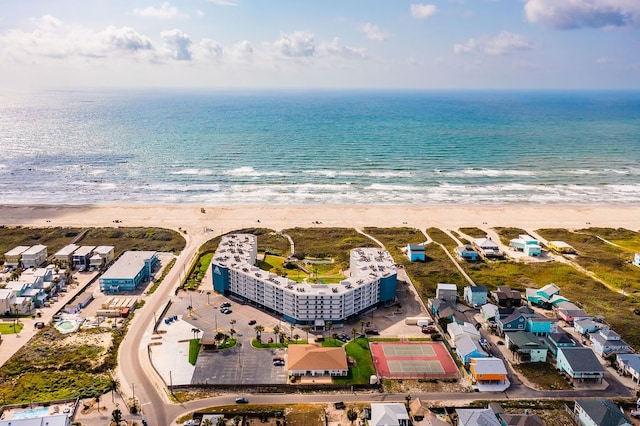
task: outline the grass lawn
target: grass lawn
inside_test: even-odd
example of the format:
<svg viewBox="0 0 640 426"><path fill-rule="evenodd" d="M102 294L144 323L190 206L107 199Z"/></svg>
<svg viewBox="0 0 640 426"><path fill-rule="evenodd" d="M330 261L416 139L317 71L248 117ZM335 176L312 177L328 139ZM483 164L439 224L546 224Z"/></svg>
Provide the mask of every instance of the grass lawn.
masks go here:
<svg viewBox="0 0 640 426"><path fill-rule="evenodd" d="M403 265L412 282L423 299L434 297L437 283L442 282L464 285L466 282L449 258L437 244L428 244L425 248L427 258L426 262L411 262L401 250L409 242L422 242L426 239L418 229L403 227L401 228L365 228L364 231L381 241L390 253L396 262ZM435 228L431 228L426 231L431 238L453 249L456 245L454 241L440 230Z"/></svg>
<svg viewBox="0 0 640 426"><path fill-rule="evenodd" d="M19 322L14 330L15 321L10 321L12 322L1 322L0 325L0 334L4 335L9 334L15 334L20 333L20 332L24 326L25 325Z"/></svg>
<svg viewBox="0 0 640 426"><path fill-rule="evenodd" d="M246 229L230 230L224 230L226 234L233 233L239 233L252 234L258 236L258 252L267 252L274 255L285 256L290 253L290 246L287 238L275 232L274 230L266 228L244 228ZM201 252L215 252L221 239L221 236L217 236L203 244L200 249Z"/></svg>
<svg viewBox="0 0 640 426"><path fill-rule="evenodd" d="M237 343L237 339L235 338L227 338L219 347L218 345L218 349L226 349L234 347Z"/></svg>
<svg viewBox="0 0 640 426"><path fill-rule="evenodd" d="M535 385L539 390L569 390L573 388L557 371L551 364L545 363L522 363L513 365L514 369L524 376L527 380Z"/></svg>
<svg viewBox="0 0 640 426"><path fill-rule="evenodd" d="M307 344L307 340L289 340L284 343L267 343L261 342L256 339L251 339L251 346L255 348L262 349L280 349L288 347L289 345L298 344Z"/></svg>
<svg viewBox="0 0 640 426"><path fill-rule="evenodd" d="M344 345L344 343L339 340L332 338L325 338L321 343L322 348L323 347L340 347Z"/></svg>
<svg viewBox="0 0 640 426"><path fill-rule="evenodd" d="M347 356L354 358L356 365L350 368L347 376L343 377L334 377L334 383L341 384L368 384L371 375L376 373L373 362L367 339L363 338L358 338L348 343L345 347Z"/></svg>
<svg viewBox="0 0 640 426"><path fill-rule="evenodd" d="M460 232L473 238L481 238L486 237L487 234L486 231L479 228L473 227L464 227L459 229Z"/></svg>
<svg viewBox="0 0 640 426"><path fill-rule="evenodd" d="M186 281L184 287L187 290L194 290L198 288L202 282L202 280L207 271L209 267L214 254L213 252L208 252L201 254L193 269L190 271L189 276Z"/></svg>
<svg viewBox="0 0 640 426"><path fill-rule="evenodd" d="M640 281L638 277L638 269L631 264L634 252L632 248L640 245L640 233L623 229L601 228L588 228L573 232L565 229L541 229L537 231L541 236L549 240L562 240L571 245L579 253L573 260L586 269L592 272L601 279L616 288L621 289L628 293L640 292ZM619 247L609 244L601 239L602 238L623 246Z"/></svg>
<svg viewBox="0 0 640 426"><path fill-rule="evenodd" d="M320 426L324 425L324 419L323 415L324 411L324 405L320 404L296 404L287 410L286 421L287 426Z"/></svg>
<svg viewBox="0 0 640 426"><path fill-rule="evenodd" d="M509 246L511 240L519 237L519 235L525 235L528 233L521 228L505 227L496 227L494 229L499 236L502 244Z"/></svg>
<svg viewBox="0 0 640 426"><path fill-rule="evenodd" d="M189 363L192 365L196 365L197 358L201 347L199 339L191 339L189 342Z"/></svg>

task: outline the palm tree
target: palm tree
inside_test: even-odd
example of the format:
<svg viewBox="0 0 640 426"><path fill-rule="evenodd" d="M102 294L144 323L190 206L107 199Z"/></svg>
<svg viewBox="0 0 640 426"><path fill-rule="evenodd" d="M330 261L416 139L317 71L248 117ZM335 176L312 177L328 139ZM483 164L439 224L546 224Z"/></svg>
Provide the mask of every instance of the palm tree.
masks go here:
<svg viewBox="0 0 640 426"><path fill-rule="evenodd" d="M194 339L196 339L196 334L200 331L199 329L194 327L194 328L191 329L192 332L194 336Z"/></svg>
<svg viewBox="0 0 640 426"><path fill-rule="evenodd" d="M95 401L97 404L97 409L99 413L100 411L100 405L99 407L100 400L100 396L99 394L94 397Z"/></svg>
<svg viewBox="0 0 640 426"><path fill-rule="evenodd" d="M207 298L207 305L209 305L210 304L209 299L209 297L211 293L212 292L208 291L206 292Z"/></svg>
<svg viewBox="0 0 640 426"><path fill-rule="evenodd" d="M364 329L365 323L366 323L364 319L362 319L360 320L361 330L361 334L364 334Z"/></svg>
<svg viewBox="0 0 640 426"><path fill-rule="evenodd" d="M354 340L355 340L357 332L358 332L357 328L353 327L351 330L352 336Z"/></svg>
<svg viewBox="0 0 640 426"><path fill-rule="evenodd" d="M302 330L306 332L306 337L307 343L309 342L309 338L308 336L311 329L311 327L307 325L303 327L302 326Z"/></svg>
<svg viewBox="0 0 640 426"><path fill-rule="evenodd" d="M294 334L293 337L295 341L298 341L300 337L298 334Z"/></svg>
<svg viewBox="0 0 640 426"><path fill-rule="evenodd" d="M219 417L217 421L217 425L215 426L226 426L226 421L224 417Z"/></svg>
<svg viewBox="0 0 640 426"><path fill-rule="evenodd" d="M117 409L116 409L112 411L112 415L111 420L113 424L114 422L116 426L119 426L122 420L122 414L121 410Z"/></svg>
<svg viewBox="0 0 640 426"><path fill-rule="evenodd" d="M278 339L278 336L280 332L280 327L278 326L274 326L272 330L272 331L274 335L274 339L277 343Z"/></svg>
<svg viewBox="0 0 640 426"><path fill-rule="evenodd" d="M333 326L333 323L331 321L327 321L325 324L325 330L328 332L330 332Z"/></svg>
<svg viewBox="0 0 640 426"><path fill-rule="evenodd" d="M238 331L233 328L232 327L229 331L230 336L233 340L234 334Z"/></svg>
<svg viewBox="0 0 640 426"><path fill-rule="evenodd" d="M358 413L352 408L350 408L347 412L347 417L349 421L353 424L353 423L358 417Z"/></svg>
<svg viewBox="0 0 640 426"><path fill-rule="evenodd" d="M204 419L201 424L203 426L213 426L213 423L211 419L209 418L205 419Z"/></svg>
<svg viewBox="0 0 640 426"><path fill-rule="evenodd" d="M284 343L286 335L287 334L283 331L280 331L278 335L279 335L279 341L280 343Z"/></svg>
<svg viewBox="0 0 640 426"><path fill-rule="evenodd" d="M261 334L263 330L264 332L264 326L263 326L259 324L255 326L254 329L256 332L256 338L259 342L261 339Z"/></svg>

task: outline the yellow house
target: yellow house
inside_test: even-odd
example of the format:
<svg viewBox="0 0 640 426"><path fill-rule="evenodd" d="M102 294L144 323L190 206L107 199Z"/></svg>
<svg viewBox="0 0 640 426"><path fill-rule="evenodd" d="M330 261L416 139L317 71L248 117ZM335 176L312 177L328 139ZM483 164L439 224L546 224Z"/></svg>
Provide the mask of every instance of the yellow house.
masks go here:
<svg viewBox="0 0 640 426"><path fill-rule="evenodd" d="M574 248L568 244L563 241L550 241L548 244L550 249L556 252L565 254L574 253L576 252Z"/></svg>

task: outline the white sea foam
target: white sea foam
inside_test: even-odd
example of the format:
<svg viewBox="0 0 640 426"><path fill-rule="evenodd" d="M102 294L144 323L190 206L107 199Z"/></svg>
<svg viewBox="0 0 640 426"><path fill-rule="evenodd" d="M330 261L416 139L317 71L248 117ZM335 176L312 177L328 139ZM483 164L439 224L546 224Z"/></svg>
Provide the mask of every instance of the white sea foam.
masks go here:
<svg viewBox="0 0 640 426"><path fill-rule="evenodd" d="M281 171L258 171L250 166L244 166L233 169L224 171L223 174L230 176L245 177L252 177L275 176L287 176L288 173Z"/></svg>
<svg viewBox="0 0 640 426"><path fill-rule="evenodd" d="M456 176L485 176L489 177L510 176L534 176L536 172L524 170L506 170L490 169L482 168L484 169L467 168L460 172L451 172L447 175Z"/></svg>
<svg viewBox="0 0 640 426"><path fill-rule="evenodd" d="M204 169L194 169L190 168L188 169L184 169L177 171L170 172L170 174L177 175L192 175L203 176L212 175L213 171L212 170Z"/></svg>

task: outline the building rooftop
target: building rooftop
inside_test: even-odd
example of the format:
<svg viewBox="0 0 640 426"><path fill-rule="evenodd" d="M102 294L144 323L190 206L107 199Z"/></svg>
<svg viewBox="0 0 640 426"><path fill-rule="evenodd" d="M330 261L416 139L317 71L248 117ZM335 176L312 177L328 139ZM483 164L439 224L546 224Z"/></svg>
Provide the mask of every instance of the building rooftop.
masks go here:
<svg viewBox="0 0 640 426"><path fill-rule="evenodd" d="M562 353L574 372L605 372L604 368L599 361L591 348L583 347L566 347L557 349Z"/></svg>
<svg viewBox="0 0 640 426"><path fill-rule="evenodd" d="M29 249L29 246L18 246L5 253L5 256L14 256L19 255L25 252L25 251Z"/></svg>
<svg viewBox="0 0 640 426"><path fill-rule="evenodd" d="M495 357L488 357L486 358L472 358L471 362L477 375L486 374L502 374L506 375L507 373L506 367L502 359Z"/></svg>
<svg viewBox="0 0 640 426"><path fill-rule="evenodd" d="M72 254L73 252L79 248L79 246L75 244L70 244L66 246L65 246L59 250L53 255L56 256L68 256Z"/></svg>
<svg viewBox="0 0 640 426"><path fill-rule="evenodd" d="M88 255L94 250L95 246L80 246L73 254L73 256L79 256L83 257Z"/></svg>
<svg viewBox="0 0 640 426"><path fill-rule="evenodd" d="M33 255L38 254L42 251L47 249L47 246L38 244L40 245L36 245L32 246L23 252L22 253L23 256L28 255Z"/></svg>
<svg viewBox="0 0 640 426"><path fill-rule="evenodd" d="M614 403L609 400L603 399L581 399L574 402L579 405L598 426L616 426L632 424L631 420L626 416L622 412Z"/></svg>
<svg viewBox="0 0 640 426"><path fill-rule="evenodd" d="M153 257L157 253L154 251L127 251L102 275L101 279L113 279L134 278L144 266L146 261Z"/></svg>
<svg viewBox="0 0 640 426"><path fill-rule="evenodd" d="M94 248L93 252L97 254L101 254L105 255L109 253L114 250L115 250L115 247L113 246L106 246L102 245L104 246L98 246Z"/></svg>
<svg viewBox="0 0 640 426"><path fill-rule="evenodd" d="M348 370L346 354L344 347L322 347L306 344L308 345L290 345L288 349L287 366L287 370L292 371L306 371L321 370L325 371L336 370Z"/></svg>

